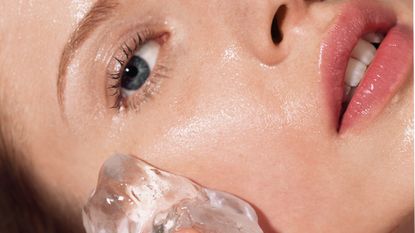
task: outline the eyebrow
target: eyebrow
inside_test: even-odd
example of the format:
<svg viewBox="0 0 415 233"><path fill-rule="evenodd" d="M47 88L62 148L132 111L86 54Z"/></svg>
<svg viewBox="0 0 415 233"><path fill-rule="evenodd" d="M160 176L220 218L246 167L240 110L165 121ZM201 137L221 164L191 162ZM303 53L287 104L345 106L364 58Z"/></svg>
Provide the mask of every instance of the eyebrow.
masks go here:
<svg viewBox="0 0 415 233"><path fill-rule="evenodd" d="M87 39L94 31L100 25L104 22L109 19L113 11L117 8L118 4L118 0L97 0L97 1L88 12L84 18L80 22L76 28L71 34L68 41L65 45L60 58L59 71L57 81L58 101L61 106L63 106L64 98L64 90L66 83L66 79L67 67L73 58L75 53L79 48Z"/></svg>

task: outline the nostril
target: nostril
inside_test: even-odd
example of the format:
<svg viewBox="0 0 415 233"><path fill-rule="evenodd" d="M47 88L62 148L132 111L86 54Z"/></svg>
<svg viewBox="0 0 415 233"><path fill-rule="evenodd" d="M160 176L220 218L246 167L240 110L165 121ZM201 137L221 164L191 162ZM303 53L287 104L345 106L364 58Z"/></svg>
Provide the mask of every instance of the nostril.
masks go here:
<svg viewBox="0 0 415 233"><path fill-rule="evenodd" d="M287 10L287 9L286 5L281 5L277 10L274 16L271 27L271 36L273 41L275 45L278 45L283 39L283 33L281 29L282 25L283 25Z"/></svg>

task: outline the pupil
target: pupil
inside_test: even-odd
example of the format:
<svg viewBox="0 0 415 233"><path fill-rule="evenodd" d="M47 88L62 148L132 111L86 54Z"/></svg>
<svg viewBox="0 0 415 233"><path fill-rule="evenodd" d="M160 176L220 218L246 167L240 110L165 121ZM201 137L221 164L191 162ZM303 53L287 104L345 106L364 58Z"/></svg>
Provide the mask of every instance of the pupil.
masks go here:
<svg viewBox="0 0 415 233"><path fill-rule="evenodd" d="M131 58L123 72L121 79L121 86L123 89L130 90L138 90L145 82L149 76L150 74L150 69L148 64L145 60L138 56L135 56Z"/></svg>
<svg viewBox="0 0 415 233"><path fill-rule="evenodd" d="M138 69L134 66L128 66L125 68L125 72L124 72L126 76L131 77L133 77L137 75L138 73Z"/></svg>

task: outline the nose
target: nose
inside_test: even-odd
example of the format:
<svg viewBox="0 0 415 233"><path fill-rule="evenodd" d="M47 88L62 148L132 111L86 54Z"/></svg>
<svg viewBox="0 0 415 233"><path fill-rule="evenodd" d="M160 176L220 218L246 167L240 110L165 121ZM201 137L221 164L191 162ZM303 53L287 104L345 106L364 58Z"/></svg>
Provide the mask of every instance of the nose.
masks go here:
<svg viewBox="0 0 415 233"><path fill-rule="evenodd" d="M300 0L276 0L272 1L261 1L255 2L255 7L250 8L250 13L245 16L250 19L245 20L244 30L246 41L250 48L261 61L265 64L272 65L280 62L289 53L289 48L293 45L296 27L304 19L307 12L308 1Z"/></svg>

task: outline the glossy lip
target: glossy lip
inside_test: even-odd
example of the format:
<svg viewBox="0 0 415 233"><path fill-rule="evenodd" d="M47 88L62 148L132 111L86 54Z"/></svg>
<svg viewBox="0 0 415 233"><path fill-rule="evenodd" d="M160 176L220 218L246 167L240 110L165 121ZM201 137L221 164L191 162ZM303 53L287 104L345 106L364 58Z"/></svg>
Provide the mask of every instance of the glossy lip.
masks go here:
<svg viewBox="0 0 415 233"><path fill-rule="evenodd" d="M326 38L321 45L320 56L320 68L327 99L332 120L333 127L337 128L341 134L364 120L367 122L380 113L407 78L408 74L412 66L412 30L402 25L397 25L396 15L391 11L371 1L352 1L342 7L340 14L336 21L329 30ZM348 61L352 50L362 36L370 32L381 32L387 34L378 50L374 59L368 68L364 77L350 102L341 122L339 122L340 113L344 90L344 78Z"/></svg>

